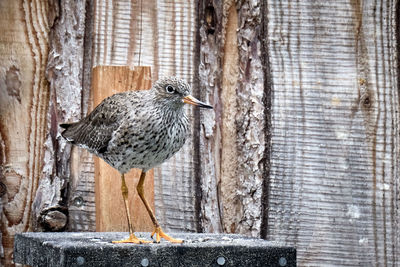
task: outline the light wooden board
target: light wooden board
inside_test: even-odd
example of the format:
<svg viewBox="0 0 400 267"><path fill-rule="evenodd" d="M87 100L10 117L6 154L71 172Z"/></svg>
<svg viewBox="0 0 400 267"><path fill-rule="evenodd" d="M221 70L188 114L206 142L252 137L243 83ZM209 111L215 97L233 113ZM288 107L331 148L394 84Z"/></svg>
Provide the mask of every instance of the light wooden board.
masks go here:
<svg viewBox="0 0 400 267"><path fill-rule="evenodd" d="M1 197L0 212L1 243L0 248L1 266L10 266L12 258L14 234L30 229L31 217L31 208L41 173L41 166L43 158L43 147L45 138L46 120L49 93L48 86L45 76L45 68L47 64L49 23L54 19L53 14L46 1L0 1L0 8L0 59L0 179L0 184L4 191ZM48 19L43 14L49 14Z"/></svg>
<svg viewBox="0 0 400 267"><path fill-rule="evenodd" d="M399 231L399 100L395 27L396 27L395 1L269 1L263 11L268 17L267 47L270 57L270 78L272 82L272 120L269 201L267 238L296 246L299 266L398 266L400 252Z"/></svg>
<svg viewBox="0 0 400 267"><path fill-rule="evenodd" d="M113 1L95 0L93 47L93 66L102 65L128 65L132 67L139 65L139 52L141 65L151 66L153 80L169 75L175 75L186 79L189 83L193 83L194 71L196 11L196 3L182 0L176 1L142 1L144 6L140 7L140 1ZM156 215L164 230L174 230L195 231L197 226L195 211L196 199L195 197L193 140L189 139L183 148L171 159L155 169L154 177L155 209ZM192 110L188 106L188 114L192 117ZM139 21L142 13L142 23Z"/></svg>
<svg viewBox="0 0 400 267"><path fill-rule="evenodd" d="M121 190L121 174L110 166L100 158L95 157L95 185L96 207L96 231L128 231L128 227ZM98 105L105 98L116 93L131 90L141 90L151 88L151 71L150 67L136 67L133 70L126 66L98 66L93 69L92 75L93 81L92 80L94 107ZM140 174L140 170L132 170L125 175L125 177L129 192L128 201L133 225L135 231L152 231L153 227L152 223L144 206L136 191L136 187ZM146 198L154 210L154 176L153 171L148 171L144 185Z"/></svg>

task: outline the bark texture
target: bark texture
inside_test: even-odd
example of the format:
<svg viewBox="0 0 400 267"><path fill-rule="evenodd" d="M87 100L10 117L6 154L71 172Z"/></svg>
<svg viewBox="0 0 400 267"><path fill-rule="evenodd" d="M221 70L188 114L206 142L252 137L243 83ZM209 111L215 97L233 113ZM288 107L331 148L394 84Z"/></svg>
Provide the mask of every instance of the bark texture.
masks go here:
<svg viewBox="0 0 400 267"><path fill-rule="evenodd" d="M80 197L69 190L69 182L75 190L76 184L83 182L77 176L70 180L72 173L70 166L71 152L71 146L66 143L59 133L59 124L68 121L76 121L82 117L82 93L83 83L82 73L84 53L85 14L86 2L82 1L61 1L59 6L55 2L56 18L50 30L48 58L46 69L46 77L49 82L49 98L46 131L46 139L44 145L44 154L41 178L32 208L32 226L34 230L42 230L59 231L67 228L69 214L68 210L70 197ZM77 223L79 215L73 207L72 220ZM76 166L75 172L80 172L82 166ZM73 225L70 229L74 229Z"/></svg>
<svg viewBox="0 0 400 267"><path fill-rule="evenodd" d="M232 1L201 1L199 14L200 26L200 65L199 69L200 91L200 96L214 105L214 112L203 112L200 117L201 128L200 143L201 167L200 165L202 195L201 214L201 222L204 232L233 232L259 236L262 218L261 213L261 206L264 165L264 130L265 126L263 98L264 70L262 66L260 33L261 25L260 1L253 1L236 3Z"/></svg>

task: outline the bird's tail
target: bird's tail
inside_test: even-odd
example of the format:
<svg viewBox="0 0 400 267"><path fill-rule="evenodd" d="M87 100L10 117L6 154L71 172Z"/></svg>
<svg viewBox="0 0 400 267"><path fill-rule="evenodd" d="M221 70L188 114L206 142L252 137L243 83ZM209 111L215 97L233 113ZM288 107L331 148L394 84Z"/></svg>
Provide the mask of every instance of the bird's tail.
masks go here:
<svg viewBox="0 0 400 267"><path fill-rule="evenodd" d="M62 136L69 142L73 144L77 143L75 141L76 132L79 125L78 123L64 123L59 125L63 130L61 133Z"/></svg>

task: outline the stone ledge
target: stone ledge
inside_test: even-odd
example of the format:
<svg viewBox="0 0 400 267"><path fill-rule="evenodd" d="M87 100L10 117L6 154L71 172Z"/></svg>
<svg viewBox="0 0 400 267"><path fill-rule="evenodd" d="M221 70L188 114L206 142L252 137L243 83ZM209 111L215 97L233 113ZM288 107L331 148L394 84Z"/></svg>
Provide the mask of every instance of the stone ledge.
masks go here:
<svg viewBox="0 0 400 267"><path fill-rule="evenodd" d="M296 266L296 252L295 248L283 246L274 242L270 242L260 239L250 238L238 235L217 234L171 233L171 236L185 240L184 244L173 244L163 241L158 244L154 243L138 245L132 244L112 244L111 240L119 240L127 237L127 233L108 232L104 233L98 232L83 232L79 233L64 232L60 233L24 233L15 235L14 254L14 262L34 266L143 266L253 266ZM138 233L137 236L145 239L149 239L149 233Z"/></svg>

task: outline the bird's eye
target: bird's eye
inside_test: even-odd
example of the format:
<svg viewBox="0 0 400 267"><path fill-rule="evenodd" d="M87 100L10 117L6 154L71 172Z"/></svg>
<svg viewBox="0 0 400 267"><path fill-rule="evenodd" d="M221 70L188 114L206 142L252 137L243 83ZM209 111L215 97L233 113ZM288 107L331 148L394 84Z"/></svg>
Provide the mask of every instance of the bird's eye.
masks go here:
<svg viewBox="0 0 400 267"><path fill-rule="evenodd" d="M169 85L168 85L165 87L166 91L166 92L170 93L174 93L175 91L173 86Z"/></svg>

